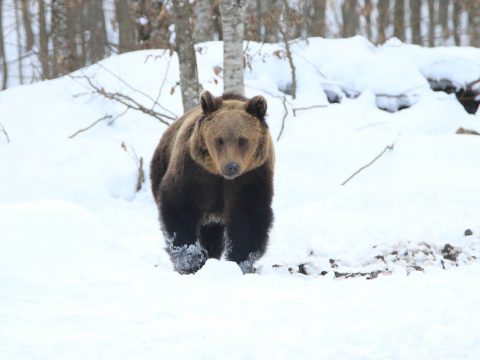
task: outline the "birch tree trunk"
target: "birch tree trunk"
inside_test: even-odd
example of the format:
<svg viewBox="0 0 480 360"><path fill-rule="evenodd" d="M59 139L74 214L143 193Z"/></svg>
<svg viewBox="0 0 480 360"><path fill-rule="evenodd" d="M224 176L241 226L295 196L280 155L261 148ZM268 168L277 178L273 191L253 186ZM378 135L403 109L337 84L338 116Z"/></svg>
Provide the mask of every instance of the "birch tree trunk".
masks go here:
<svg viewBox="0 0 480 360"><path fill-rule="evenodd" d="M189 0L173 0L173 1L176 41L176 49L179 61L180 75L180 82L184 111L186 112L198 104L198 99L200 87L198 80L197 65L192 33L192 25L190 21L191 10Z"/></svg>
<svg viewBox="0 0 480 360"><path fill-rule="evenodd" d="M7 85L8 75L8 67L5 52L4 45L3 24L2 20L3 18L3 0L0 0L0 57L2 60L2 83L1 88L2 90L6 89Z"/></svg>
<svg viewBox="0 0 480 360"><path fill-rule="evenodd" d="M214 27L213 20L213 0L197 0L195 3L195 10L196 18L194 35L195 43L213 40L213 31Z"/></svg>
<svg viewBox="0 0 480 360"><path fill-rule="evenodd" d="M67 0L52 0L51 5L52 28L51 31L54 51L53 68L53 78L71 72L73 69L73 55L70 50L71 50L68 42L68 32L67 9Z"/></svg>
<svg viewBox="0 0 480 360"><path fill-rule="evenodd" d="M244 95L244 79L243 72L244 68L243 49L244 25L244 17L246 5L246 0L222 0L220 3L220 9L223 33L224 51L224 92L232 92L240 95Z"/></svg>

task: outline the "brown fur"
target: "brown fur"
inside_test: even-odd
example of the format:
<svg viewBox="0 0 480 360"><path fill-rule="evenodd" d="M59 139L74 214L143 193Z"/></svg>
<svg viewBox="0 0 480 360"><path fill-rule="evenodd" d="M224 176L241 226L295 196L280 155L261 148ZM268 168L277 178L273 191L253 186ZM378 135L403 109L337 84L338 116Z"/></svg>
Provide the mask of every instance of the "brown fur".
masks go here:
<svg viewBox="0 0 480 360"><path fill-rule="evenodd" d="M263 97L255 97L249 100L236 95L228 94L218 98L205 91L200 98L200 105L183 115L166 130L154 154L151 164L151 175L152 191L159 207L160 217L166 236L172 238L171 243L172 249L167 249L178 272L192 272L197 270L198 264L187 269L178 264L182 259L174 259L180 247L193 244L198 238L208 253L214 241L202 238L202 234L218 233L221 229L208 230L202 228L202 220L213 218L225 226L230 238L237 239L245 244L235 253L235 243L229 258L240 263L246 261L248 256L255 252L257 259L265 250L269 229L273 219L271 211L271 201L273 194L274 151L271 137L265 120L266 102ZM224 169L230 163L238 164L239 171L233 175L227 174ZM258 229L257 234L250 234L241 229L235 230L237 221L243 222L240 227L251 227L253 231ZM250 219L257 210L259 219ZM181 235L185 229L190 229L188 234ZM192 217L192 223L183 217ZM255 239L258 244L248 244ZM223 250L223 245L216 245ZM240 220L232 218L238 216Z"/></svg>

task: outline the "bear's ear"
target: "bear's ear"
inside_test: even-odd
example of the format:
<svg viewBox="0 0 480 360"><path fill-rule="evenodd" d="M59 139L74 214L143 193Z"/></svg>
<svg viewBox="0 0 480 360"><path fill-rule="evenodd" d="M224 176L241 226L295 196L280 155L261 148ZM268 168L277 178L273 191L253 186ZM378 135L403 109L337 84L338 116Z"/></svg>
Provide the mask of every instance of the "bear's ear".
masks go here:
<svg viewBox="0 0 480 360"><path fill-rule="evenodd" d="M200 103L203 111L206 115L211 113L217 110L221 107L222 103L222 99L218 97L214 97L210 92L205 90L201 93L200 98Z"/></svg>
<svg viewBox="0 0 480 360"><path fill-rule="evenodd" d="M255 96L246 102L245 107L246 112L258 118L263 121L266 114L267 108L267 103L266 99L262 96Z"/></svg>

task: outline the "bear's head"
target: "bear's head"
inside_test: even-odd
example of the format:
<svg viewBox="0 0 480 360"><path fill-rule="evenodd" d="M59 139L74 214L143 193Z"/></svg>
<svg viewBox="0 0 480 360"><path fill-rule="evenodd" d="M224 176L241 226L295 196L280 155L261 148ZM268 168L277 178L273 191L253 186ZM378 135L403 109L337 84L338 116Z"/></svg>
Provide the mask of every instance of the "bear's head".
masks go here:
<svg viewBox="0 0 480 360"><path fill-rule="evenodd" d="M191 141L190 152L193 159L200 165L211 173L222 176L227 179L233 179L264 164L270 155L271 139L265 119L267 103L264 97L256 96L248 100L239 96L225 95L221 97L215 97L207 91L203 91L200 97L201 115L197 118Z"/></svg>

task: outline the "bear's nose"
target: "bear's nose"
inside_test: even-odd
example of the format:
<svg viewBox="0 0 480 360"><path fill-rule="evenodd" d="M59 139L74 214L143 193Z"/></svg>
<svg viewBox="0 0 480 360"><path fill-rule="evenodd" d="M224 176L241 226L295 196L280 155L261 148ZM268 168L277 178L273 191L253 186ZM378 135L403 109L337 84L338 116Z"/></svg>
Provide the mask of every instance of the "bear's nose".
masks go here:
<svg viewBox="0 0 480 360"><path fill-rule="evenodd" d="M232 162L230 162L224 166L224 174L228 176L234 176L238 174L240 168L239 164Z"/></svg>

